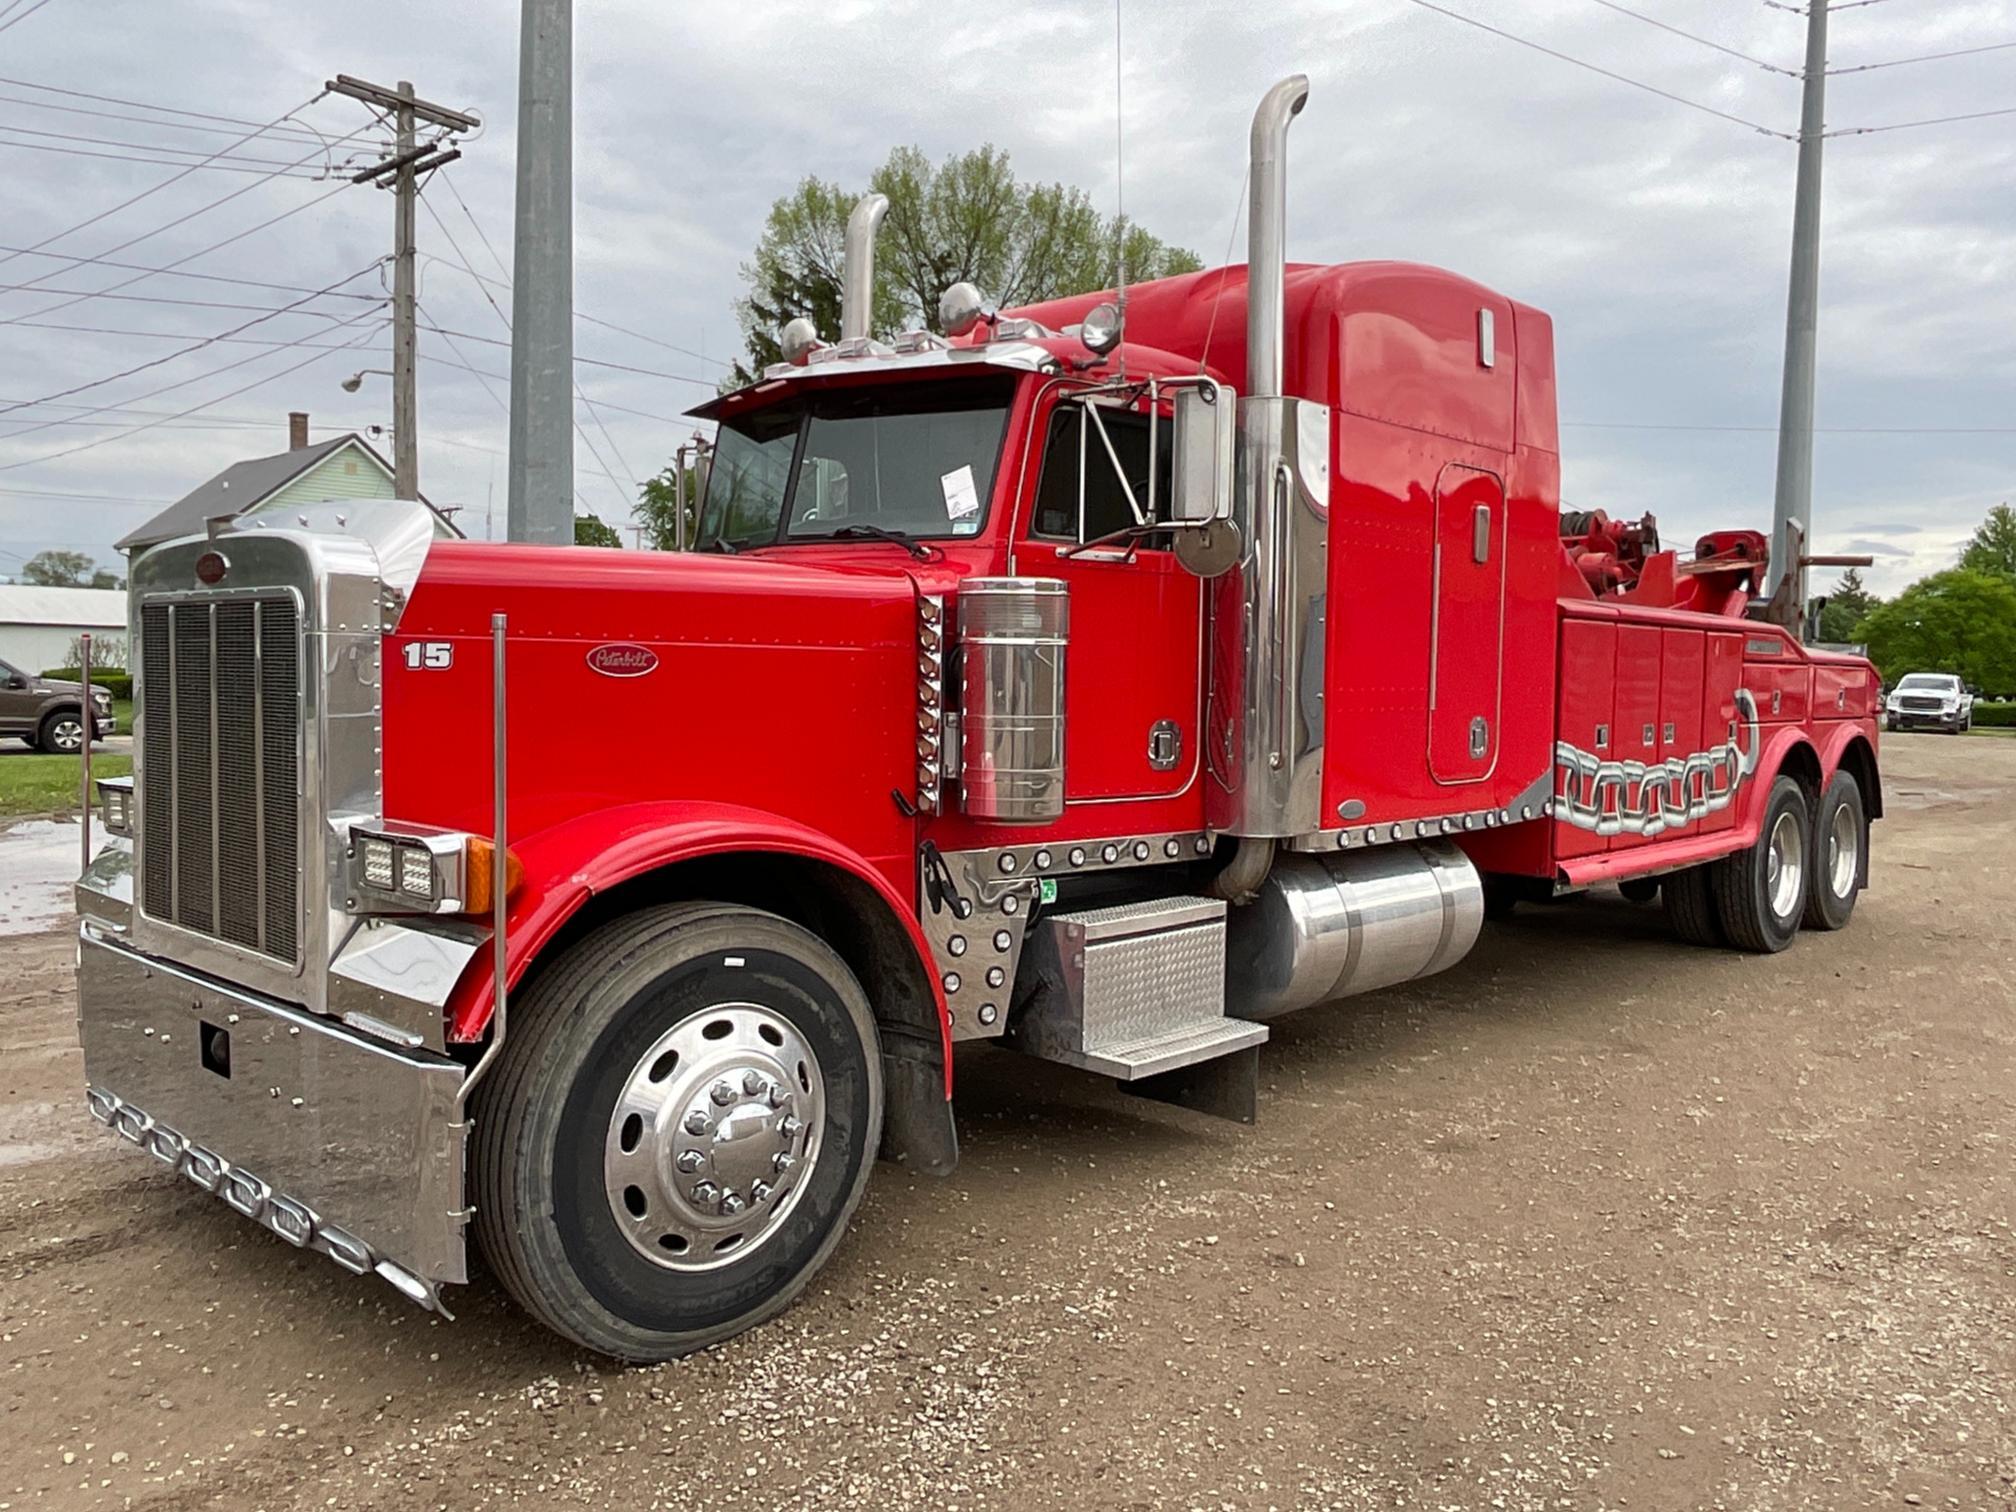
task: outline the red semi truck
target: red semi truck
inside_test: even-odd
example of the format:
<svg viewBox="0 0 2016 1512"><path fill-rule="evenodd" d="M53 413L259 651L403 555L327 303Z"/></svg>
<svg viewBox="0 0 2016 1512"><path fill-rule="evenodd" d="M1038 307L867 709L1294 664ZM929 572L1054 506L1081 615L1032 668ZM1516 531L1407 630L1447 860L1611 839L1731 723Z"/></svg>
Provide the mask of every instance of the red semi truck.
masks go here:
<svg viewBox="0 0 2016 1512"><path fill-rule="evenodd" d="M470 1226L506 1290L555 1330L613 1356L660 1359L724 1337L782 1308L835 1247L877 1156L939 1173L954 1166L953 1046L988 1039L1211 1113L1252 1118L1258 1050L1275 1015L1452 967L1504 907L1613 882L1663 903L1684 941L1766 952L1849 922L1881 805L1875 671L1863 660L1813 652L1751 610L1768 562L1758 533L1712 533L1684 560L1652 527L1561 510L1551 324L1544 314L1456 275L1410 264L1286 265L1285 139L1308 88L1299 77L1272 89L1255 115L1248 264L998 313L964 285L946 292L941 335L868 333L875 199L850 224L844 328L831 343L794 321L784 363L697 412L719 427L693 551L665 554L436 540L420 505L354 502L244 518L134 563L136 774L103 787L109 839L80 884L80 1023L92 1114L280 1236L433 1306L466 1275Z"/></svg>

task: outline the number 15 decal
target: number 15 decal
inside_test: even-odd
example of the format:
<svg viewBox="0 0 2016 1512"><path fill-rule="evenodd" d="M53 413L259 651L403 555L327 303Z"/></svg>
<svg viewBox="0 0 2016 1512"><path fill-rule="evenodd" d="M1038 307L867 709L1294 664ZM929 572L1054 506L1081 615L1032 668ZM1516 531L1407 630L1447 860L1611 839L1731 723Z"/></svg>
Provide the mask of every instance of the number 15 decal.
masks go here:
<svg viewBox="0 0 2016 1512"><path fill-rule="evenodd" d="M409 670L444 670L450 668L453 662L453 643L443 641L407 643L402 649L404 664Z"/></svg>

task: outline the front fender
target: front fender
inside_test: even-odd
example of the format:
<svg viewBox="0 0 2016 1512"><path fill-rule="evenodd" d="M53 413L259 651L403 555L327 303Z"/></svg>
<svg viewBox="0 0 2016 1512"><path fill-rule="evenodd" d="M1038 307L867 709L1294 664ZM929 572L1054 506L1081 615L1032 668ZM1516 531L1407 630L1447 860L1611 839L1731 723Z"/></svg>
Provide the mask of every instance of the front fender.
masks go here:
<svg viewBox="0 0 2016 1512"><path fill-rule="evenodd" d="M869 886L901 924L930 987L939 1018L944 1062L949 1077L951 1058L949 1013L928 946L912 907L886 875L858 853L802 823L748 807L721 803L669 801L633 804L584 815L511 843L512 851L523 867L523 879L507 911L507 986L513 986L571 917L598 893L675 863L736 852L786 855L820 861L845 872ZM451 1000L449 1040L466 1044L480 1038L490 1020L492 1005L492 954L485 950L474 960Z"/></svg>

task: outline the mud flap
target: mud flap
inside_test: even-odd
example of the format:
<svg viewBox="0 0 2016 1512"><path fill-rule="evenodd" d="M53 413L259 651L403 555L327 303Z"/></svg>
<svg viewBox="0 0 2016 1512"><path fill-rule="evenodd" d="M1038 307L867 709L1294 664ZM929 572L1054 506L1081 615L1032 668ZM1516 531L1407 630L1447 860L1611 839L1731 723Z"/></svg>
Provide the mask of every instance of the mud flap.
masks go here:
<svg viewBox="0 0 2016 1512"><path fill-rule="evenodd" d="M880 1158L935 1177L951 1174L958 1162L958 1141L952 1105L947 1095L941 1045L897 1033L884 1023L881 1056L885 1091L884 1122Z"/></svg>

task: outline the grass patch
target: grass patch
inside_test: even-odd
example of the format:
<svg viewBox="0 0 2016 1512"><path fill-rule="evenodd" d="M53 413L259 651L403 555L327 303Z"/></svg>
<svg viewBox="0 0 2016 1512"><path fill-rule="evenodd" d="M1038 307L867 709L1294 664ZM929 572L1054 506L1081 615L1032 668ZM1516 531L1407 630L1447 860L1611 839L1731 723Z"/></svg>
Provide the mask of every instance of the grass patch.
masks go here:
<svg viewBox="0 0 2016 1512"><path fill-rule="evenodd" d="M72 813L76 812L80 782L79 757L9 752L0 757L0 819ZM93 752L93 778L130 775L132 767L131 755Z"/></svg>

